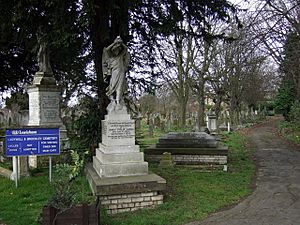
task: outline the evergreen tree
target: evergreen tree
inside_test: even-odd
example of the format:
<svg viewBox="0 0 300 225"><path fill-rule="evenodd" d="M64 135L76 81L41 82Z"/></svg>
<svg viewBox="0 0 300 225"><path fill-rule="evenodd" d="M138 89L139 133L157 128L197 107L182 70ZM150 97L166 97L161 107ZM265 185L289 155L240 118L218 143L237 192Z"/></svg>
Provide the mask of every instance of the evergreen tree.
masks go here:
<svg viewBox="0 0 300 225"><path fill-rule="evenodd" d="M299 35L293 32L288 35L286 42L284 46L284 58L280 65L280 69L283 75L281 85L277 96L275 102L275 106L278 111L282 112L286 120L289 120L289 115L291 108L295 101L300 101L300 42Z"/></svg>

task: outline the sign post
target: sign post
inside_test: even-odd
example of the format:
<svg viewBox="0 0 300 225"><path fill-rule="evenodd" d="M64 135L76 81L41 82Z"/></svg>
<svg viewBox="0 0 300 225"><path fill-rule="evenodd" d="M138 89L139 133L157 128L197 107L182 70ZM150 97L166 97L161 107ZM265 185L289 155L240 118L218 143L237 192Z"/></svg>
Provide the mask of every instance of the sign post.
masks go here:
<svg viewBox="0 0 300 225"><path fill-rule="evenodd" d="M15 129L6 129L6 156L9 157L23 156L38 155L49 155L49 180L51 183L52 177L52 162L51 155L60 155L60 143L59 128L19 128ZM18 175L18 171L17 170L16 185L17 187L17 183Z"/></svg>
<svg viewBox="0 0 300 225"><path fill-rule="evenodd" d="M19 157L17 156L15 156L16 170L15 181L16 189L18 186L19 172Z"/></svg>
<svg viewBox="0 0 300 225"><path fill-rule="evenodd" d="M51 184L52 180L52 156L49 156L49 181Z"/></svg>

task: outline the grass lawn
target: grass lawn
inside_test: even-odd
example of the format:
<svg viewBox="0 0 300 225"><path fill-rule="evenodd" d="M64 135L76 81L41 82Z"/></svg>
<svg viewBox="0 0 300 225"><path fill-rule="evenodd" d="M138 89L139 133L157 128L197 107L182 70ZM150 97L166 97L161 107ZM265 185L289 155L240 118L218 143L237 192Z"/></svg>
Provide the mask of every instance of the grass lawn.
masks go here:
<svg viewBox="0 0 300 225"><path fill-rule="evenodd" d="M51 190L49 187L48 176L41 176L39 177L32 177L21 180L18 188L15 187L15 183L6 178L0 177L0 221L2 221L9 225L35 225L38 217L44 204L46 203L49 196L50 196Z"/></svg>
<svg viewBox="0 0 300 225"><path fill-rule="evenodd" d="M41 212L43 206L47 203L50 196L52 192L52 188L49 183L47 174L42 176L32 177L25 178L20 180L18 189L15 187L15 183L6 178L0 177L0 221L2 221L8 225L38 225L37 221ZM83 199L86 201L91 201L91 196L89 195L91 192L85 177L79 177L76 181L76 187L78 195L75 196L77 202L79 202Z"/></svg>
<svg viewBox="0 0 300 225"><path fill-rule="evenodd" d="M150 170L158 174L167 180L167 190L165 194L165 203L154 209L147 209L141 210L131 213L124 213L116 215L107 215L103 210L101 213L101 224L114 225L170 225L183 224L188 222L205 218L208 214L234 203L251 192L249 184L256 168L250 159L252 153L246 150L243 137L236 133L226 135L226 142L230 147L229 166L228 164L229 171L225 172L214 170L205 172L194 168L178 167L167 169L161 169L154 164L150 164ZM49 177L45 176L25 178L21 180L20 187L16 189L13 182L7 179L0 177L0 221L4 222L8 225L35 225L42 208L51 194L52 190L47 179ZM86 197L90 192L89 187L83 176L77 182L78 194L79 192L78 200ZM156 137L150 140L145 140L145 144L152 143Z"/></svg>

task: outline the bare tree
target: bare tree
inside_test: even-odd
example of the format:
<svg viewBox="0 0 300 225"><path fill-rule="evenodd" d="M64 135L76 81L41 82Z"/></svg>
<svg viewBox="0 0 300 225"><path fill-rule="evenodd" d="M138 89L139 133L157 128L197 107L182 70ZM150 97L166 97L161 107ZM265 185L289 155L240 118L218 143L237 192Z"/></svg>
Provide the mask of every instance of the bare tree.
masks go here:
<svg viewBox="0 0 300 225"><path fill-rule="evenodd" d="M296 49L298 44L294 42L296 48L292 49L293 55L297 54L298 55L294 59L289 61L290 65L287 66L286 63L287 54L286 50L288 38L291 34L296 35L299 39L300 35L300 1L296 0L267 0L263 1L259 1L257 5L257 11L252 15L253 21L252 26L257 38L261 42L260 49L267 51L280 68L284 65L285 68L280 72L284 72L283 76L289 75L291 80L295 86L297 99L300 99L300 86L299 69L297 69L299 55Z"/></svg>
<svg viewBox="0 0 300 225"><path fill-rule="evenodd" d="M216 53L211 63L211 67L208 72L209 74L209 78L208 83L214 95L215 111L218 117L221 109L221 104L225 102L229 105L231 123L235 124L239 124L240 113L243 102L248 105L253 104L262 99L263 94L262 89L262 84L263 66L266 58L262 51L259 51L250 27L245 26L243 29L239 30L233 27L231 29L231 34L235 40L231 41L223 40L217 42ZM252 94L254 89L256 94Z"/></svg>
<svg viewBox="0 0 300 225"><path fill-rule="evenodd" d="M187 103L189 99L190 93L190 83L191 71L192 63L194 59L194 51L193 38L191 35L185 34L178 32L161 41L161 46L158 59L164 63L159 66L163 78L174 94L178 103L180 118L180 127L184 128L186 124L186 115ZM186 25L182 22L181 27L183 29L192 29L190 25Z"/></svg>
<svg viewBox="0 0 300 225"><path fill-rule="evenodd" d="M155 112L157 104L157 99L154 95L148 94L147 94L143 96L139 99L140 110L144 117L145 115L147 119L147 123L149 126L150 120L150 118L151 114Z"/></svg>

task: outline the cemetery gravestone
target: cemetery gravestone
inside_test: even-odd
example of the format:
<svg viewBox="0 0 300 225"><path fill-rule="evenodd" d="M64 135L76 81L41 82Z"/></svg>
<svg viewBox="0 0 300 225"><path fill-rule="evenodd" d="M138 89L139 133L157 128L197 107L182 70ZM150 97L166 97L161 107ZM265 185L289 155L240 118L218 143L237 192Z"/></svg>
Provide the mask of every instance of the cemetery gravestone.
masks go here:
<svg viewBox="0 0 300 225"><path fill-rule="evenodd" d="M173 167L174 165L174 164L171 153L167 152L164 152L162 155L161 159L159 163L159 166L162 167Z"/></svg>
<svg viewBox="0 0 300 225"><path fill-rule="evenodd" d="M207 121L208 128L211 134L212 133L213 133L217 131L217 118L215 114L216 113L209 113L208 118L208 123Z"/></svg>
<svg viewBox="0 0 300 225"><path fill-rule="evenodd" d="M228 148L227 146L220 145L219 141L217 140L215 136L212 136L204 132L171 132L165 136L160 138L157 144L146 149L144 151L147 161L159 162L164 157L163 153L167 152L171 153L172 159L177 165L203 165L207 164L218 165L222 165L222 166L227 164Z"/></svg>
<svg viewBox="0 0 300 225"><path fill-rule="evenodd" d="M108 209L108 213L116 213L135 210L146 207L151 207L163 203L163 196L160 192L165 189L166 181L157 175L153 174L148 174L148 163L144 161L144 153L139 151L139 146L135 144L135 121L131 119L123 100L123 96L125 89L125 74L128 64L128 55L127 48L123 43L119 36L111 45L104 49L103 56L103 71L107 76L111 76L110 83L107 93L110 99L110 103L107 108L108 113L102 123L102 142L96 150L96 154L93 158L93 164L87 166L86 170L88 179L94 194L100 197L101 204ZM116 79L123 81L116 83Z"/></svg>
<svg viewBox="0 0 300 225"><path fill-rule="evenodd" d="M31 85L27 87L27 91L29 96L29 118L27 126L34 127L56 127L60 128L60 135L62 148L68 147L67 131L61 119L60 110L60 88L56 84L50 64L49 54L49 50L46 43L40 41L40 48L38 54L38 59L39 71L35 75L33 81ZM35 169L38 165L36 156L29 156L29 166Z"/></svg>

